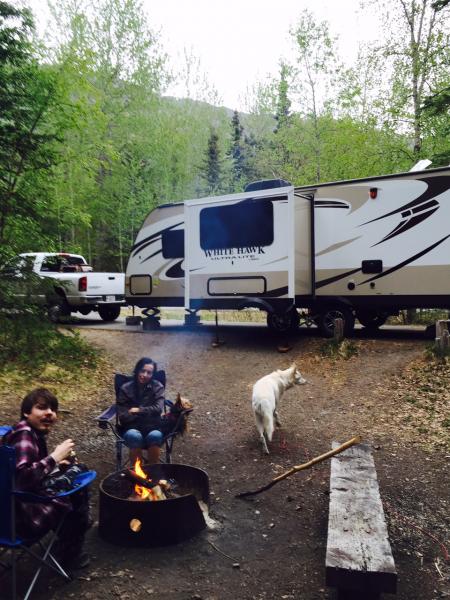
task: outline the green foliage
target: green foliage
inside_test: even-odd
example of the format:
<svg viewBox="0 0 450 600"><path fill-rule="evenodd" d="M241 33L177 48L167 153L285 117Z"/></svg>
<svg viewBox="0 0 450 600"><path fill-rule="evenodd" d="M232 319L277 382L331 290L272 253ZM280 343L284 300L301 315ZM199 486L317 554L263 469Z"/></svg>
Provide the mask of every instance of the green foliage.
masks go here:
<svg viewBox="0 0 450 600"><path fill-rule="evenodd" d="M434 343L427 346L424 352L425 356L428 360L433 360L445 364L447 363L450 356L450 347L442 348Z"/></svg>
<svg viewBox="0 0 450 600"><path fill-rule="evenodd" d="M334 339L329 339L320 346L320 353L324 356L335 359L342 359L347 360L358 354L358 348L355 343L351 340L345 339L339 342Z"/></svg>
<svg viewBox="0 0 450 600"><path fill-rule="evenodd" d="M31 220L42 223L48 216L46 206L48 186L43 175L56 161L55 143L60 133L62 125L60 120L50 118L59 99L53 69L40 66L34 54L30 39L32 33L33 23L29 11L16 9L6 2L0 2L0 11L0 96L0 245L7 245L11 252L19 249L15 233L21 221L23 231L26 222Z"/></svg>
<svg viewBox="0 0 450 600"><path fill-rule="evenodd" d="M0 274L0 364L4 368L21 365L38 370L50 362L57 365L74 367L85 364L95 365L96 353L80 336L77 332L61 331L47 317L46 301L54 295L53 285L50 279L41 278L32 271L28 264L19 268L18 263L10 261L7 266L3 265Z"/></svg>
<svg viewBox="0 0 450 600"><path fill-rule="evenodd" d="M223 162L220 155L219 138L217 132L213 129L211 129L204 160L202 166L201 173L205 183L203 190L207 195L211 195L218 194L221 190L223 179Z"/></svg>

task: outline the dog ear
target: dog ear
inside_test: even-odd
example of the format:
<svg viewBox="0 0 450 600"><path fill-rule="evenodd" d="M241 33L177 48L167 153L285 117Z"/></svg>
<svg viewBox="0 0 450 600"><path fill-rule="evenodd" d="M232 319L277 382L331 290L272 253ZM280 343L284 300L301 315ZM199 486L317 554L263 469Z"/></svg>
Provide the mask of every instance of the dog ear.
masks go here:
<svg viewBox="0 0 450 600"><path fill-rule="evenodd" d="M177 405L181 405L181 397L180 393L177 393L176 398L175 404Z"/></svg>

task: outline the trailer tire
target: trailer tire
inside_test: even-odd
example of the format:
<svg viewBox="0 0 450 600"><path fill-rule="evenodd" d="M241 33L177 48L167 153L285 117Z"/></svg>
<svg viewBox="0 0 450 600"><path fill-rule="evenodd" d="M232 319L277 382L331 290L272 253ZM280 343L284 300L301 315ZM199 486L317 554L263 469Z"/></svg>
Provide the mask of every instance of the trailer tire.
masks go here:
<svg viewBox="0 0 450 600"><path fill-rule="evenodd" d="M52 323L58 323L63 319L69 317L71 313L70 307L64 299L59 300L61 301L56 301L52 302L48 305L47 312L49 319Z"/></svg>
<svg viewBox="0 0 450 600"><path fill-rule="evenodd" d="M318 328L324 337L329 338L333 337L334 333L334 320L337 318L342 318L344 322L344 335L347 336L351 335L354 327L354 316L351 310L344 306L330 306L321 310L316 320Z"/></svg>
<svg viewBox="0 0 450 600"><path fill-rule="evenodd" d="M374 310L360 310L356 312L356 316L359 321L362 325L368 329L377 329L383 325L386 321L389 315L386 313Z"/></svg>
<svg viewBox="0 0 450 600"><path fill-rule="evenodd" d="M289 331L295 331L299 327L300 321L300 316L295 308L290 310L285 313L269 312L267 315L267 324L269 328L273 331L280 333L285 333Z"/></svg>
<svg viewBox="0 0 450 600"><path fill-rule="evenodd" d="M99 306L98 311L99 315L103 321L107 322L111 322L115 320L119 317L122 308L118 305L113 305L111 306Z"/></svg>

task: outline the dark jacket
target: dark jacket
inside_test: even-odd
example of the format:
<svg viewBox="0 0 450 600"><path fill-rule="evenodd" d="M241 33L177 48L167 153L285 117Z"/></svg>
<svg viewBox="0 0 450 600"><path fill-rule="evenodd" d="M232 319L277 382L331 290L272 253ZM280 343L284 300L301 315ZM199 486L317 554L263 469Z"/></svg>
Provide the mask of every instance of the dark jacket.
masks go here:
<svg viewBox="0 0 450 600"><path fill-rule="evenodd" d="M145 435L152 430L159 429L161 424L161 415L164 409L165 389L161 383L152 379L141 391L140 400L135 400L135 385L134 381L126 383L120 388L117 403L119 422L123 430L136 429ZM142 413L136 414L131 414L128 412L131 407L139 407Z"/></svg>

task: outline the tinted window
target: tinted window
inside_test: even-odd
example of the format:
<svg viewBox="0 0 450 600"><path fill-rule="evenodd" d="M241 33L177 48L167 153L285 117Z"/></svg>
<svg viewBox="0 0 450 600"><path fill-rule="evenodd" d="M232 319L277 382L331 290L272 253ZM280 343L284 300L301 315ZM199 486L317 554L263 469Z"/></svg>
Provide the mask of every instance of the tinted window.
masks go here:
<svg viewBox="0 0 450 600"><path fill-rule="evenodd" d="M210 250L226 248L237 248L251 246L267 246L272 244L274 236L273 229L273 203L269 200L262 200L248 199L235 204L201 209L200 214L200 245L203 250Z"/></svg>
<svg viewBox="0 0 450 600"><path fill-rule="evenodd" d="M184 258L184 230L168 230L162 232L162 253L164 258Z"/></svg>

